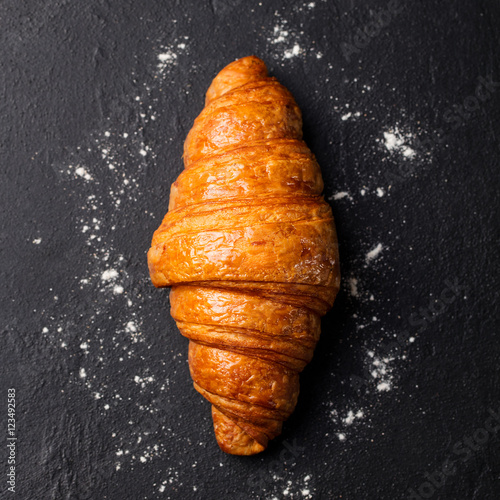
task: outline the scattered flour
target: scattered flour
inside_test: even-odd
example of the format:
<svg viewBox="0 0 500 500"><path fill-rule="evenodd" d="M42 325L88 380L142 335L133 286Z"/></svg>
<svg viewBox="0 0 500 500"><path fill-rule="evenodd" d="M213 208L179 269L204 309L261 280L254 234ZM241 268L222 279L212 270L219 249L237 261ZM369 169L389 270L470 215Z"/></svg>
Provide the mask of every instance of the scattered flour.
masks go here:
<svg viewBox="0 0 500 500"><path fill-rule="evenodd" d="M137 326L133 321L129 321L126 325L125 328L127 332L133 333L137 332Z"/></svg>
<svg viewBox="0 0 500 500"><path fill-rule="evenodd" d="M377 389L380 391L389 391L391 388L390 384L386 382L382 382L377 385Z"/></svg>
<svg viewBox="0 0 500 500"><path fill-rule="evenodd" d="M282 22L274 27L273 34L273 38L268 39L269 43L276 44L286 42L289 34L289 30L285 29L285 25L286 21L284 19Z"/></svg>
<svg viewBox="0 0 500 500"><path fill-rule="evenodd" d="M302 479L302 485L299 485L301 481L293 480L286 480L285 484L286 484L285 488L281 490L282 498L288 498L295 499L293 498L312 499L313 497L312 491L313 489L311 483L310 485L311 475L309 474ZM270 497L271 500L278 498L275 496Z"/></svg>
<svg viewBox="0 0 500 500"><path fill-rule="evenodd" d="M364 417L364 413L361 409L355 412L351 410L349 410L346 417L342 419L342 420L344 424L349 425L353 424L356 419L360 419Z"/></svg>
<svg viewBox="0 0 500 500"><path fill-rule="evenodd" d="M335 200L336 201L345 198L352 200L352 199L351 195L347 192L346 191L342 191L334 194L327 199L331 200Z"/></svg>
<svg viewBox="0 0 500 500"><path fill-rule="evenodd" d="M357 111L358 112L348 112L345 114L341 116L341 120L344 121L345 121L352 118L357 118L361 116L361 112Z"/></svg>
<svg viewBox="0 0 500 500"><path fill-rule="evenodd" d="M412 159L416 156L416 152L410 145L411 141L414 140L414 136L411 134L406 134L400 131L397 126L391 129L383 132L384 139L383 144L388 151L392 153L397 153L408 159Z"/></svg>
<svg viewBox="0 0 500 500"><path fill-rule="evenodd" d="M354 297L358 297L358 281L356 278L352 277L348 279L348 280L350 295Z"/></svg>
<svg viewBox="0 0 500 500"><path fill-rule="evenodd" d="M188 36L184 36L179 39L168 45L165 45L161 47L162 52L157 55L158 62L157 65L158 72L162 75L166 73L172 66L176 66L178 62L179 54L186 54L187 46Z"/></svg>
<svg viewBox="0 0 500 500"><path fill-rule="evenodd" d="M88 181L91 181L92 179L91 175L90 175L84 167L80 166L79 166L75 169L75 173L78 177L79 176Z"/></svg>
<svg viewBox="0 0 500 500"><path fill-rule="evenodd" d="M53 166L59 185L65 190L70 189L75 201L76 225L74 235L81 238L81 246L88 251L79 252L81 274L73 277L74 300L70 303L58 303L55 296L53 308L47 307L42 313L47 322L41 331L44 338L69 356L78 356L79 362L69 381L87 388L91 400L101 409L103 417L111 416L121 430L112 433L115 450L122 450L111 459L115 470L121 470L167 453L163 438L166 432L173 436L177 432L166 418L171 407L168 390L169 378L161 369L165 366L164 353L150 353L143 325L143 307L154 293L147 275L137 274L136 263L145 257L141 254L125 255L116 242L125 241L124 235L131 230L126 227L124 213L140 210L147 219L157 215L146 210L140 201L152 195L158 196L160 192L145 192L143 184L148 168L156 163L156 154L145 141L144 126L153 123L157 117L151 91L163 86L170 71L174 71L181 56L188 53L187 38L182 37L167 46L161 46L157 60L155 80L144 84L144 91L130 97L129 107L136 112L137 120L132 127L109 119L102 130L93 133L79 146L68 152L66 160ZM134 366L141 383L129 382L130 366ZM185 355L174 356L174 365L185 363ZM128 427L123 420L122 415L129 415ZM109 378L110 369L116 373L116 377ZM37 237L33 244L39 244L43 238ZM133 400L121 394L134 394Z"/></svg>
<svg viewBox="0 0 500 500"><path fill-rule="evenodd" d="M277 49L274 55L276 59L280 58L284 60L299 56L305 52L301 47L300 44L302 32L297 32L294 28L290 27L288 21L282 17L278 11L276 11L275 15L277 22L273 29L272 35L267 38L268 43Z"/></svg>
<svg viewBox="0 0 500 500"><path fill-rule="evenodd" d="M383 245L380 243L378 243L375 247L366 254L366 261L368 262L378 257L382 251L383 249Z"/></svg>
<svg viewBox="0 0 500 500"><path fill-rule="evenodd" d="M370 371L372 378L375 379L376 387L379 392L385 392L392 389L393 375L393 370L390 364L396 358L387 356L383 357L377 357L373 351L368 351L368 355L369 359L367 363L371 364Z"/></svg>
<svg viewBox="0 0 500 500"><path fill-rule="evenodd" d="M109 281L114 279L118 277L118 272L114 269L108 269L102 273L101 278L102 281Z"/></svg>
<svg viewBox="0 0 500 500"><path fill-rule="evenodd" d="M283 64L288 60L302 56L306 57L310 55L320 59L323 57L323 53L317 49L316 44L312 41L307 39L304 31L298 27L299 23L292 23L282 15L279 11L275 11L274 15L275 21L270 33L265 37L269 47L268 49L274 58L281 60ZM296 6L294 9L298 15L305 15L306 11L300 6ZM311 11L315 6L315 2L309 3L308 10Z"/></svg>
<svg viewBox="0 0 500 500"><path fill-rule="evenodd" d="M285 50L284 54L284 58L289 59L293 57L295 57L303 53L304 52L302 48L297 44L296 44L290 49Z"/></svg>
<svg viewBox="0 0 500 500"><path fill-rule="evenodd" d="M161 64L167 64L172 62L176 60L177 58L177 54L176 54L170 49L166 52L162 53L158 55L158 60L159 60Z"/></svg>

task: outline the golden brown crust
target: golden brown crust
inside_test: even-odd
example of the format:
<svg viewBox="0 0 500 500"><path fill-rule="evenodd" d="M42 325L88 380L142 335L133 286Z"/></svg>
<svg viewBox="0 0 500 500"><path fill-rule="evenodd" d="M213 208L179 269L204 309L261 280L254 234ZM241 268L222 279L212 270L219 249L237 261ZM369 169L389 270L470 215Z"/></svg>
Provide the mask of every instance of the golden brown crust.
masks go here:
<svg viewBox="0 0 500 500"><path fill-rule="evenodd" d="M235 61L226 66L215 78L207 91L205 105L207 105L212 101L220 97L224 94L237 87L250 82L265 79L268 74L266 66L264 62L255 56L249 56Z"/></svg>
<svg viewBox="0 0 500 500"><path fill-rule="evenodd" d="M253 438L239 426L237 424L234 418L229 418L212 405L212 415L214 424L214 428L218 443L222 450L228 453L240 455L252 455L260 452L264 450L267 444L263 445Z"/></svg>
<svg viewBox="0 0 500 500"><path fill-rule="evenodd" d="M324 187L319 166L314 157L303 141L288 139L277 139L257 142L250 146L242 146L223 153L202 158L185 170L172 185L170 197L169 211L185 206L210 201L225 200L232 198L283 196L303 197L320 195Z"/></svg>
<svg viewBox="0 0 500 500"><path fill-rule="evenodd" d="M171 286L171 312L182 334L189 338L189 365L195 388L211 403L215 433L221 449L228 453L243 455L259 453L281 432L282 423L295 408L299 390L299 373L311 359L320 333L320 318L332 305L339 287L338 245L331 209L321 196L323 183L316 159L302 140L301 113L289 91L273 78L268 77L266 66L260 59L250 56L231 63L218 74L207 91L206 104L187 136L184 148L185 169L172 186L168 213L154 235L148 261L152 281L157 287Z"/></svg>

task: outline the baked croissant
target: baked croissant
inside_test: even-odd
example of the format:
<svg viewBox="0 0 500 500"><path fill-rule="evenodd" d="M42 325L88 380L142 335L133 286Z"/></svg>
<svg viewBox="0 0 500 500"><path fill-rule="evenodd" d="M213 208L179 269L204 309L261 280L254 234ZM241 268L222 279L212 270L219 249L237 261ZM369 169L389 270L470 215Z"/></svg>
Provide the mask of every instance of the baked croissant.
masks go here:
<svg viewBox="0 0 500 500"><path fill-rule="evenodd" d="M148 260L152 282L157 287L170 287L171 313L181 333L189 339L189 365L195 388L212 404L212 414L217 442L224 452L239 455L252 455L265 450L269 440L280 434L283 423L295 408L299 391L299 374L311 359L320 334L320 318L332 306L340 284L337 237L331 210L321 195L323 183L318 163L302 139L301 113L290 92L274 78L269 77L264 62L253 55L231 63L218 74L207 91L205 105L189 133L184 145L184 170L171 187L169 210L153 238Z"/></svg>

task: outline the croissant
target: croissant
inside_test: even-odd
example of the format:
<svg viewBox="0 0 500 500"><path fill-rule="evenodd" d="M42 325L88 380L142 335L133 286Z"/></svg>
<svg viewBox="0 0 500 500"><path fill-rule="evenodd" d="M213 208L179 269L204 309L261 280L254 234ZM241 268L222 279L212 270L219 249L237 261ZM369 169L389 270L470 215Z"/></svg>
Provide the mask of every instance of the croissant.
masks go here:
<svg viewBox="0 0 500 500"><path fill-rule="evenodd" d="M187 136L184 146L184 170L171 187L168 212L154 235L147 257L151 278L155 287L170 287L171 313L181 333L189 339L189 366L195 389L211 403L215 435L221 449L229 454L250 455L263 451L270 440L281 434L282 424L295 408L299 392L299 374L310 361L320 334L320 318L332 306L340 284L337 236L330 206L322 198L323 183L319 165L303 140L301 112L289 91L267 72L265 63L254 55L234 61L219 72L208 89L204 108Z"/></svg>

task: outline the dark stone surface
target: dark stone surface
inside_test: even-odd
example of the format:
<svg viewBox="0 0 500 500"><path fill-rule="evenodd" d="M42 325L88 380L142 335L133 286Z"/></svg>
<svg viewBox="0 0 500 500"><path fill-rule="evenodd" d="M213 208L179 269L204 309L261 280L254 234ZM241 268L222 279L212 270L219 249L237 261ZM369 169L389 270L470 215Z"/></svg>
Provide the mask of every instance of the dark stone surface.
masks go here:
<svg viewBox="0 0 500 500"><path fill-rule="evenodd" d="M2 465L1 498L44 499L269 498L370 499L421 498L497 499L500 494L500 434L492 426L491 411L500 412L498 317L498 170L500 99L499 37L500 9L496 1L402 2L270 2L215 0L210 2L5 0L0 5L0 133L2 216L0 235L2 347L1 351ZM187 365L187 345L169 315L167 293L153 289L148 280L146 254L152 234L167 209L169 186L182 169L182 144L214 75L228 62L251 53L264 58L273 74L292 91L303 112L305 137L324 170L325 196L331 200L338 228L344 286L332 311L324 318L322 338L313 361L303 374L300 402L281 435L263 455L247 458L226 456L216 447L208 404L192 388ZM16 389L16 494L7 491L7 388ZM383 251L370 261L365 256L380 242ZM363 413L350 424L349 411ZM452 463L445 480L441 470ZM370 25L378 16L383 27Z"/></svg>

